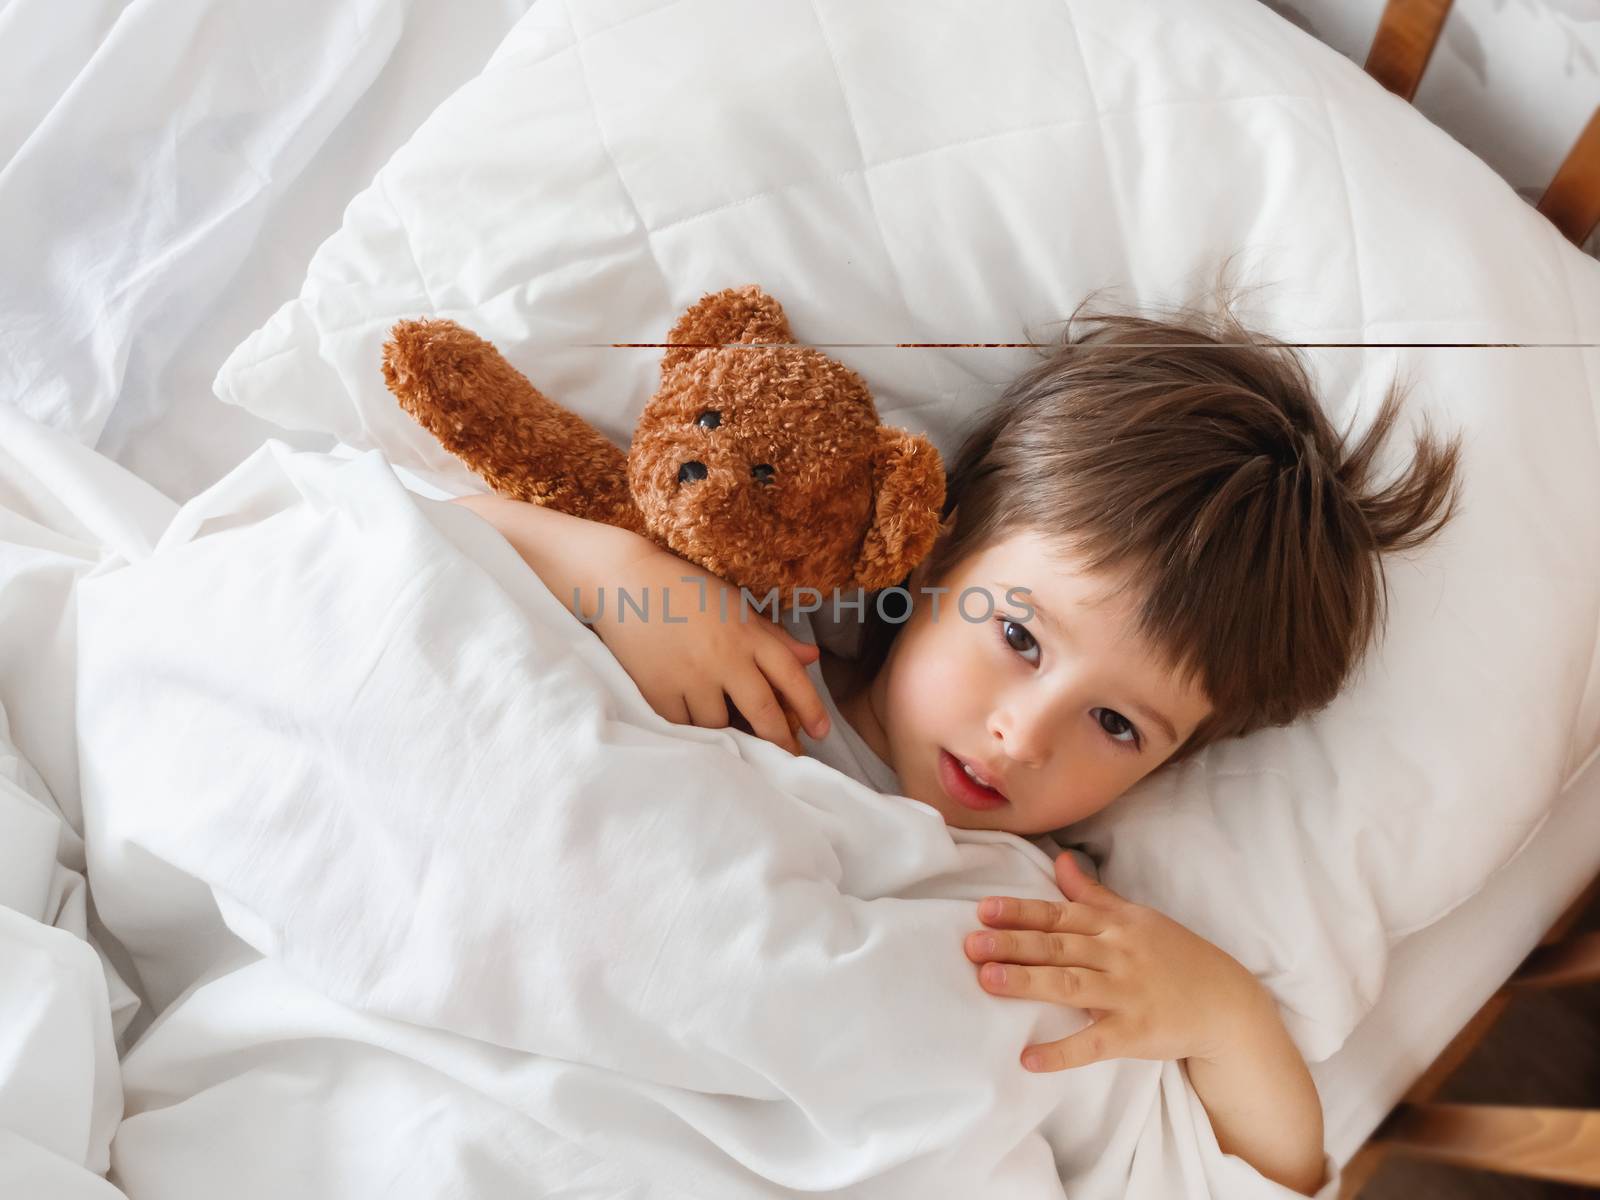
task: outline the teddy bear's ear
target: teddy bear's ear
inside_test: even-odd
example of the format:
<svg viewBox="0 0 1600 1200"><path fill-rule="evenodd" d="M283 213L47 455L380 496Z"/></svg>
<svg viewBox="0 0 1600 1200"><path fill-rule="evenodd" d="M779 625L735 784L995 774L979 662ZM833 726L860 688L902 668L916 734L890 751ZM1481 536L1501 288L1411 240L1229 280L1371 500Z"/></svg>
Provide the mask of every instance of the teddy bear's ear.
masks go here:
<svg viewBox="0 0 1600 1200"><path fill-rule="evenodd" d="M706 295L679 318L666 340L674 346L665 352L662 362L663 378L673 368L707 346L717 346L733 343L792 343L794 339L782 307L756 285Z"/></svg>
<svg viewBox="0 0 1600 1200"><path fill-rule="evenodd" d="M874 495L872 525L866 534L853 571L856 585L871 590L891 586L906 576L930 551L938 535L945 492L945 472L939 453L925 437L881 425L873 458Z"/></svg>

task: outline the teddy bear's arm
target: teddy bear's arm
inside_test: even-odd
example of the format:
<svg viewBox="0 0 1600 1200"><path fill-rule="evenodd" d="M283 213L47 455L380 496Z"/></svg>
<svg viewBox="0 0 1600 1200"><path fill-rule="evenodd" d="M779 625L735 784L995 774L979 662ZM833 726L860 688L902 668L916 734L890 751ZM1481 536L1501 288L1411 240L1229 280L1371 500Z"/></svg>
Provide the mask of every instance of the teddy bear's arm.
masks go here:
<svg viewBox="0 0 1600 1200"><path fill-rule="evenodd" d="M384 349L383 372L386 384L406 411L437 438L441 445L489 483L497 493L643 534L643 519L628 489L626 455L583 419L546 398L487 341L449 320L418 320L397 323Z"/></svg>

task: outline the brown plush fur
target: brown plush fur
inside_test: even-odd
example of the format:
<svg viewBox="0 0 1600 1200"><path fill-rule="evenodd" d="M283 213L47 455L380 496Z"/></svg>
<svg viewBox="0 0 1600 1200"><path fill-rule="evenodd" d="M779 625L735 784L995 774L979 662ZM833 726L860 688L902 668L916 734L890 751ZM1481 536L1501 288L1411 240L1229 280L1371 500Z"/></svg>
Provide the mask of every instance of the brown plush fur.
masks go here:
<svg viewBox="0 0 1600 1200"><path fill-rule="evenodd" d="M448 320L401 321L384 349L383 376L402 406L499 493L643 533L680 556L763 599L776 588L785 606L798 589L878 589L900 581L931 548L938 531L946 477L938 453L925 438L880 425L868 388L856 373L813 348L796 345L781 307L756 286L709 294L683 314L669 334L659 389L643 410L626 455L578 416L549 401L487 342ZM679 479L687 461L703 465L704 478Z"/></svg>
<svg viewBox="0 0 1600 1200"><path fill-rule="evenodd" d="M548 400L490 344L449 320L422 320L397 323L384 350L383 371L386 383L405 410L500 494L644 533L643 517L626 489L627 456L581 418Z"/></svg>

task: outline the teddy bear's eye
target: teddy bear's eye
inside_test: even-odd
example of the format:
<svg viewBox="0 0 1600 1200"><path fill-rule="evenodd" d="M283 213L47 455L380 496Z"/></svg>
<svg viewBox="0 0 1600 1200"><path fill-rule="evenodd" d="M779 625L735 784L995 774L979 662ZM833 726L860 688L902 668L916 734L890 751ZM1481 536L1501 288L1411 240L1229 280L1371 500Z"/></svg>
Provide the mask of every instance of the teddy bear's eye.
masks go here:
<svg viewBox="0 0 1600 1200"><path fill-rule="evenodd" d="M752 475L758 484L769 484L773 481L774 469L770 464L759 464L751 468Z"/></svg>
<svg viewBox="0 0 1600 1200"><path fill-rule="evenodd" d="M699 426L706 429L715 429L721 424L721 413L716 410L706 410L697 417L695 423Z"/></svg>

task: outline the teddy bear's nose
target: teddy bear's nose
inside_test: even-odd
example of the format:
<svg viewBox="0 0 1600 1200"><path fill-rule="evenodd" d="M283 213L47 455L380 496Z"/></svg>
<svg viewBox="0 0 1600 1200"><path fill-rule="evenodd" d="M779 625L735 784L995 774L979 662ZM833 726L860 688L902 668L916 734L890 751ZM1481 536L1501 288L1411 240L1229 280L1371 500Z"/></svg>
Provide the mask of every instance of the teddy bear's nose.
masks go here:
<svg viewBox="0 0 1600 1200"><path fill-rule="evenodd" d="M679 483L689 483L704 480L708 474L707 467L700 461L688 461L681 465L677 477Z"/></svg>

